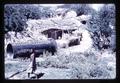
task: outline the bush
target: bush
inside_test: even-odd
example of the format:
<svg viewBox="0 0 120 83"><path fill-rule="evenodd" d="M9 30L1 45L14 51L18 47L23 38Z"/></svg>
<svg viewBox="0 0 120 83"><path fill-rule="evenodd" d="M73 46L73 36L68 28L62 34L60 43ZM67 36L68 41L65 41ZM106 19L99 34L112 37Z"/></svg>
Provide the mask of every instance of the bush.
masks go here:
<svg viewBox="0 0 120 83"><path fill-rule="evenodd" d="M38 63L38 66L47 68L51 67L58 68L67 68L67 66L60 61L56 56L49 56L45 57L45 60Z"/></svg>
<svg viewBox="0 0 120 83"><path fill-rule="evenodd" d="M90 72L90 77L95 78L95 77L103 79L105 79L109 77L110 77L109 72L106 72L108 71L104 68L100 67L97 67L93 68Z"/></svg>

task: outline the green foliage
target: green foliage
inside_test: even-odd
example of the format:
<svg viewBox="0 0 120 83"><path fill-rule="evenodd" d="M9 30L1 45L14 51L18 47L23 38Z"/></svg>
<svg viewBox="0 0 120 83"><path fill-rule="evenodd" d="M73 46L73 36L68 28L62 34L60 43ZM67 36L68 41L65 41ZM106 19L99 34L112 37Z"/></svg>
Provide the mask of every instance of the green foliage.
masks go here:
<svg viewBox="0 0 120 83"><path fill-rule="evenodd" d="M84 15L92 13L94 11L91 7L90 8L88 4L66 4L60 7L63 8L67 8L68 10L72 10L76 11L77 15L79 16L83 14L86 14Z"/></svg>
<svg viewBox="0 0 120 83"><path fill-rule="evenodd" d="M115 26L115 6L113 4L109 5L111 4L107 5L104 5L102 9L101 7L101 10L97 12L96 12L93 14L91 19L90 20L89 24L89 28L93 34L92 37L94 41L94 46L97 47L99 48L97 49L101 49L106 45L110 46L110 41L111 43L110 38L114 31L113 30L115 29L111 29L110 25Z"/></svg>
<svg viewBox="0 0 120 83"><path fill-rule="evenodd" d="M26 20L25 16L21 13L19 12L20 8L16 5L15 6L11 5L5 5L5 6L4 10L5 8L4 15L4 22L5 32L12 31L19 32L23 30L26 25Z"/></svg>
<svg viewBox="0 0 120 83"><path fill-rule="evenodd" d="M19 32L24 30L25 28L26 26L27 28L26 21L29 19L36 19L47 18L51 16L51 14L52 16L54 11L50 10L50 8L44 7L44 8L40 6L41 7L32 5L28 4L30 5L26 4L6 4L4 7L4 22L5 32L12 31Z"/></svg>
<svg viewBox="0 0 120 83"><path fill-rule="evenodd" d="M111 27L110 29L109 24L113 25L114 27L115 23L115 6L113 5L106 5L103 7L104 8L100 10L99 14L99 18L101 22L101 27L102 25L101 30L104 31L105 31L105 28L108 33L112 32L111 31ZM110 33L109 35L111 35Z"/></svg>

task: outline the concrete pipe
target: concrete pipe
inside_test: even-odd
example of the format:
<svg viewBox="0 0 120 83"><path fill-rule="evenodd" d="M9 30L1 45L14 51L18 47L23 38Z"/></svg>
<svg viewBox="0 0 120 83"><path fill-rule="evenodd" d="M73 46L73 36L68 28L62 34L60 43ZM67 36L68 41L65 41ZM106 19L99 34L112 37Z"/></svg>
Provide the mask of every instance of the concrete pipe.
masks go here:
<svg viewBox="0 0 120 83"><path fill-rule="evenodd" d="M56 40L50 39L49 40L40 42L41 43L28 43L14 44L9 43L7 46L6 50L7 54L12 56L13 58L22 57L28 57L29 59L32 49L36 50L35 51L35 54L37 58L41 53L42 55L44 51L47 51L53 54L51 55L55 55L54 54L57 50L57 45L55 41Z"/></svg>

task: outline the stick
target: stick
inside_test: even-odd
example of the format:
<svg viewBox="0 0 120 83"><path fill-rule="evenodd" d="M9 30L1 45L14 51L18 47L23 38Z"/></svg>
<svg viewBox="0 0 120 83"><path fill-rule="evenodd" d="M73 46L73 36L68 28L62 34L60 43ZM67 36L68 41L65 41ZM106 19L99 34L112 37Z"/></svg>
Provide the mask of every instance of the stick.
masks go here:
<svg viewBox="0 0 120 83"><path fill-rule="evenodd" d="M19 71L13 74L9 77L7 78L10 78L18 74L27 70L28 69L23 69L25 70Z"/></svg>

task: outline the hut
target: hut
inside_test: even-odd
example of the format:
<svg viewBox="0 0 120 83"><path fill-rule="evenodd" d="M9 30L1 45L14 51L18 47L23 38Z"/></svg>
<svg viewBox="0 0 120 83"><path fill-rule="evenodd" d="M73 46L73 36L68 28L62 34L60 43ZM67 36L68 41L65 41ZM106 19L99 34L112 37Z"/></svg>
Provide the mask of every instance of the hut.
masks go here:
<svg viewBox="0 0 120 83"><path fill-rule="evenodd" d="M58 39L60 37L62 37L62 30L61 29L57 29L53 28L54 29L49 29L45 30L42 32L41 33L45 35L49 38Z"/></svg>
<svg viewBox="0 0 120 83"><path fill-rule="evenodd" d="M71 34L73 33L71 32L77 30L75 29L63 29L51 28L52 29L48 29L41 32L41 33L45 35L49 38L57 39L62 38L62 36L64 33Z"/></svg>

